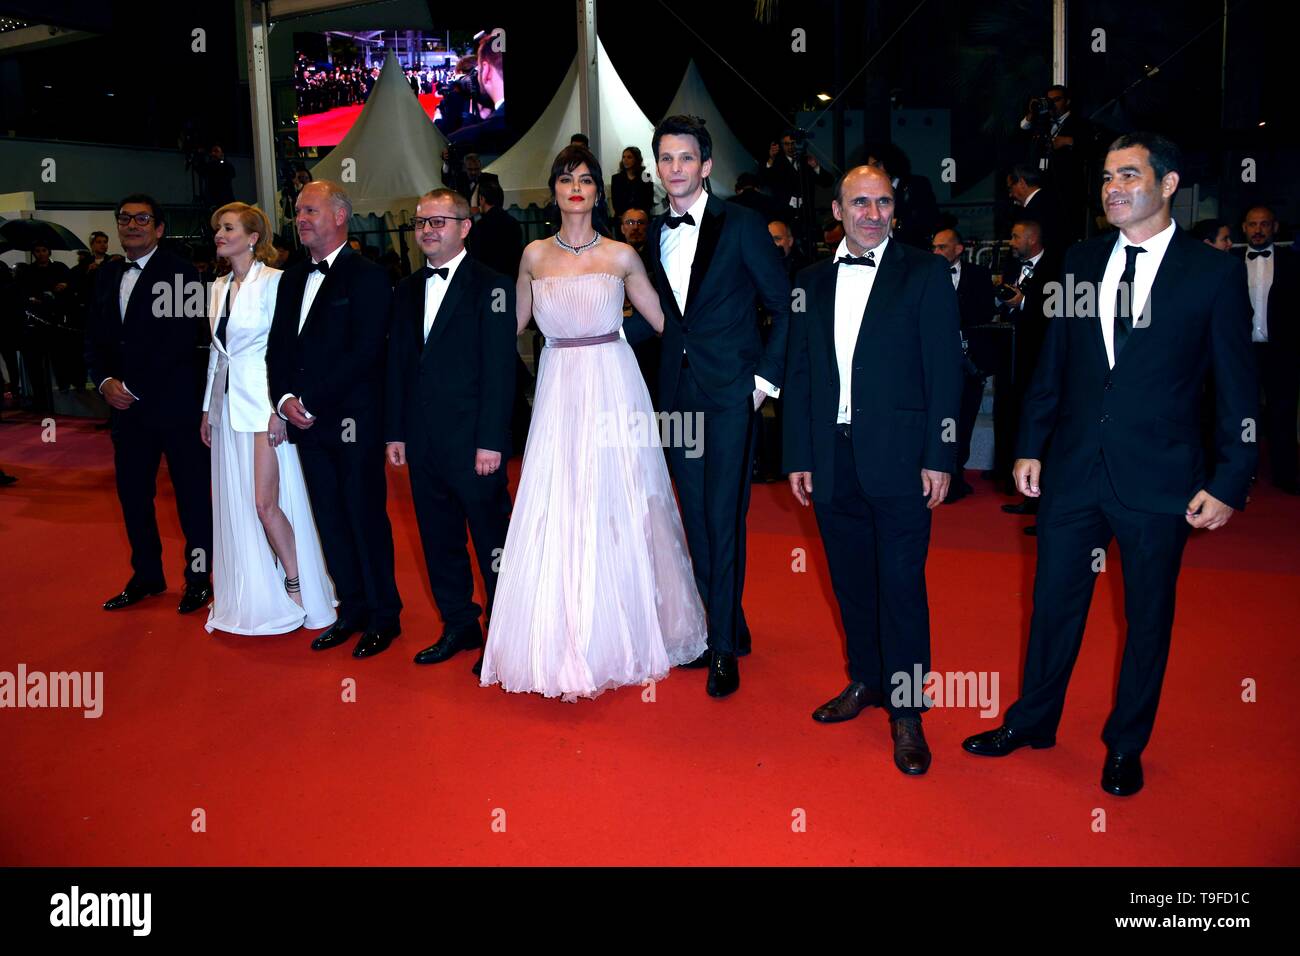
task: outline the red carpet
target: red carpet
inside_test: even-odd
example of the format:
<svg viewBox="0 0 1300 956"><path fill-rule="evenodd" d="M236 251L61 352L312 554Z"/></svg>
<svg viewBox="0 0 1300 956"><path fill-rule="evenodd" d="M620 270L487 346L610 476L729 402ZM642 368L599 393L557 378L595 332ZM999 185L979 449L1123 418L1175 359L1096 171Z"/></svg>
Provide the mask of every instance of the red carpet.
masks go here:
<svg viewBox="0 0 1300 956"><path fill-rule="evenodd" d="M298 141L301 146L334 146L341 142L353 125L363 109L363 104L344 107L337 107L322 113L301 115L298 122ZM432 122L441 97L437 93L418 94L418 100Z"/></svg>
<svg viewBox="0 0 1300 956"><path fill-rule="evenodd" d="M423 575L405 474L390 482L405 633L387 654L356 662L345 648L312 654L309 631L273 638L209 637L200 616L177 617L178 573L167 596L111 616L98 608L130 575L106 433L63 419L52 444L33 421L0 425L0 466L21 480L0 492L0 576L6 625L0 671L104 671L104 716L59 709L0 710L0 865L371 864L1294 865L1300 861L1299 713L1287 697L1297 674L1296 620L1300 618L1300 501L1261 488L1250 508L1219 532L1194 534L1185 558L1172 657L1154 738L1144 757L1148 789L1128 800L1108 797L1097 786L1104 749L1099 739L1118 667L1120 592L1116 552L1099 588L1056 747L994 761L961 753L963 736L993 726L972 709L932 710L924 723L936 759L927 777L905 778L893 767L886 720L878 710L843 725L820 726L808 714L844 685L841 642L812 513L797 511L784 484L754 488L746 605L756 652L742 661L742 690L723 702L706 697L703 673L677 671L657 687L653 704L632 687L573 705L477 687L468 654L428 669L410 661L440 630ZM1034 544L981 481L975 497L938 511L928 572L936 670L998 670L1002 709L1015 699L1025 636ZM162 478L158 502L169 574L179 565L181 544L170 485ZM808 572L790 570L795 548L808 548ZM1241 702L1243 679L1258 684L1258 703ZM341 702L341 681L356 679L356 703ZM190 828L196 808L206 814L206 833ZM1105 832L1094 832L1095 808L1105 809ZM791 828L801 810L807 832Z"/></svg>

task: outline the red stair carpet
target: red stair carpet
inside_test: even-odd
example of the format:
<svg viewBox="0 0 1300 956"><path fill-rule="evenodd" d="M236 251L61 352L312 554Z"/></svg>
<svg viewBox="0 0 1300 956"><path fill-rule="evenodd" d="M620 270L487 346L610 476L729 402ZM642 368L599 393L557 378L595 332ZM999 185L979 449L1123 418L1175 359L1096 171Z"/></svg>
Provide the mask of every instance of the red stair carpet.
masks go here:
<svg viewBox="0 0 1300 956"><path fill-rule="evenodd" d="M575 704L478 688L468 653L431 668L410 661L441 629L424 579L406 475L390 475L404 633L384 655L358 662L345 647L313 654L310 631L266 638L207 635L202 614L177 616L178 572L167 595L113 615L99 608L129 577L126 542L115 497L109 436L87 423L59 420L55 442L43 442L39 420L0 425L0 466L21 480L0 492L0 671L103 671L103 715L95 720L69 709L0 709L0 865L205 865L716 864L915 865L1294 865L1300 861L1300 710L1294 706L1300 609L1300 501L1260 487L1251 506L1220 532L1194 534L1185 554L1172 656L1153 740L1144 757L1147 789L1131 799L1115 799L1100 791L1101 728L1112 699L1120 652L1118 554L1102 574L1056 747L990 761L960 751L962 737L995 725L972 708L934 709L924 723L936 759L928 776L907 779L893 767L886 719L875 709L844 725L818 726L809 713L845 684L837 617L811 513L797 509L785 485L755 486L751 515L746 606L755 639L738 694L721 702L706 697L700 671L676 671L653 692L631 687ZM983 481L975 496L938 511L928 571L936 671L998 671L1002 710L1015 699L1027 627L1034 544ZM162 478L157 501L169 574L180 564L181 540L169 483ZM356 702L343 702L344 678L355 679ZM1247 679L1256 683L1257 703L1241 700ZM806 571L791 570L805 547Z"/></svg>

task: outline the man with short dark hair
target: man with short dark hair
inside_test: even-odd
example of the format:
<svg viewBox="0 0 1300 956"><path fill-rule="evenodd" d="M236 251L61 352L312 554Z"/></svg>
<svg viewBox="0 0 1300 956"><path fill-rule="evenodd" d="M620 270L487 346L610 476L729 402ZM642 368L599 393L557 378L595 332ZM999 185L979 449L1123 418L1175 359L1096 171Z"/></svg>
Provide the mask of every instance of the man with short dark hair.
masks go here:
<svg viewBox="0 0 1300 956"><path fill-rule="evenodd" d="M131 550L132 577L120 593L103 604L105 610L119 610L167 590L154 503L160 459L165 455L185 539L184 574L186 583L177 611L186 614L205 606L211 597L212 523L209 452L199 436L210 329L205 308L192 315L185 307L193 289L202 287L192 264L158 247L167 225L160 205L149 195L132 194L117 206L118 237L127 259L101 265L93 291L87 320L85 360L91 378L112 409L110 417L117 490Z"/></svg>
<svg viewBox="0 0 1300 956"><path fill-rule="evenodd" d="M1046 180L1035 167L1025 164L1015 164L1006 177L1008 196L1019 209L1016 214L1016 220L1026 219L1036 221L1040 227L1042 246L1054 253L1061 253L1074 238L1073 234L1068 234L1058 196L1046 186Z"/></svg>
<svg viewBox="0 0 1300 956"><path fill-rule="evenodd" d="M504 192L497 177L484 178L478 190L480 216L474 222L464 246L470 255L490 268L513 279L518 275L524 245L522 227L504 207Z"/></svg>
<svg viewBox="0 0 1300 956"><path fill-rule="evenodd" d="M1168 660L1181 556L1191 528L1219 529L1244 505L1258 448L1243 424L1258 419L1257 380L1250 350L1250 309L1243 264L1180 232L1170 213L1182 166L1178 147L1156 133L1131 133L1113 142L1104 162L1101 195L1108 221L1120 231L1077 244L1067 252L1064 284L1084 292L1055 314L1024 406L1014 476L1022 493L1041 500L1032 617L1020 697L1006 712L1002 727L967 738L962 747L975 755L1002 757L1024 746L1053 747L1070 677L1083 638L1099 565L1112 539L1119 539L1127 630L1115 702L1102 734L1107 750L1101 778L1102 790L1119 797L1137 793L1144 784L1140 758L1152 731ZM1204 380L1212 368L1216 393L1216 470L1208 479L1198 423Z"/></svg>

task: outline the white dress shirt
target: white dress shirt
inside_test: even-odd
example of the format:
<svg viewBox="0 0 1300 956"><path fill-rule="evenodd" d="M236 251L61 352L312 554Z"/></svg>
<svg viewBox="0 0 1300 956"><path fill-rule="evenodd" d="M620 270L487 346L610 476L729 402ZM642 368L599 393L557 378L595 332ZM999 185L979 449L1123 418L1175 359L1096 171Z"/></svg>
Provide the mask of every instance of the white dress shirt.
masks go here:
<svg viewBox="0 0 1300 956"><path fill-rule="evenodd" d="M954 290L958 288L960 283L961 269L961 259L960 258L949 264L951 277Z"/></svg>
<svg viewBox="0 0 1300 956"><path fill-rule="evenodd" d="M852 418L852 375L854 354L866 308L889 241L888 237L868 253L878 262L876 266L840 264L836 268L834 310L834 340L840 387L837 423L850 423ZM851 254L846 238L841 240L834 254L835 259Z"/></svg>
<svg viewBox="0 0 1300 956"><path fill-rule="evenodd" d="M423 328L423 338L427 340L450 283L454 277L456 271L468 252L463 248L460 253L443 265L449 270L445 280L436 274L425 280ZM431 263L425 263L432 267Z"/></svg>
<svg viewBox="0 0 1300 956"><path fill-rule="evenodd" d="M1031 276L1036 269L1045 251L1041 251L1022 264L1019 276L1014 284L1020 289L1026 279ZM1020 311L1023 311L1025 299L1023 295L1017 307Z"/></svg>
<svg viewBox="0 0 1300 956"><path fill-rule="evenodd" d="M300 312L298 332L301 333L317 293L326 276L318 270L313 269L306 280ZM334 267L337 258L343 246L347 244L346 240L326 256L324 261L328 262L330 268ZM289 398L294 397L291 393L285 393L276 404L276 411L281 418L285 418L281 410L283 405ZM304 407L304 412L308 418L313 417ZM313 266L322 260L313 259Z"/></svg>
<svg viewBox="0 0 1300 956"><path fill-rule="evenodd" d="M1257 256L1253 259L1249 258L1249 252L1266 250L1248 250L1246 261L1249 295L1253 310L1252 342L1263 343L1268 341L1267 307L1269 294L1273 280L1276 251L1271 243L1265 249L1270 252L1270 256Z"/></svg>
<svg viewBox="0 0 1300 956"><path fill-rule="evenodd" d="M1172 220L1165 229L1141 243L1132 243L1121 232L1109 257L1098 293L1098 309L1109 366L1113 368L1115 364L1114 339L1114 327L1116 296L1126 260L1125 248L1138 244L1145 252L1136 256L1131 306L1130 310L1134 327L1139 327L1139 323L1161 262L1177 229L1177 224Z"/></svg>
<svg viewBox="0 0 1300 956"><path fill-rule="evenodd" d="M700 230L709 197L708 191L702 190L700 195L684 215L689 213L694 223L682 223L674 228L663 227L660 232L660 258L680 313L685 316L692 269L698 245ZM760 376L754 375L756 389L774 398L779 397L780 390ZM680 218L670 205L668 218Z"/></svg>

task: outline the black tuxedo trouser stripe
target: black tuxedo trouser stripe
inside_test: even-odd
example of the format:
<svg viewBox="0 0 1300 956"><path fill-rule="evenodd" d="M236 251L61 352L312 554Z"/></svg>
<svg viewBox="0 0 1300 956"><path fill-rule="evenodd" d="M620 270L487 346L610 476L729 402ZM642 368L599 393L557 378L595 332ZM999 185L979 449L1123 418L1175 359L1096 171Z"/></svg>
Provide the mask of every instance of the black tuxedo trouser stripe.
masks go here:
<svg viewBox="0 0 1300 956"><path fill-rule="evenodd" d="M889 699L896 686L891 676L905 673L909 686L918 663L923 675L930 670L930 633L925 571L931 528L931 513L920 490L919 468L916 495L877 497L864 494L858 479L851 439L837 434L835 453L834 493L831 502L814 506L845 634L850 678L882 692L891 716L918 716L921 710L911 705L897 706Z"/></svg>
<svg viewBox="0 0 1300 956"><path fill-rule="evenodd" d="M687 449L680 446L669 448L669 459L681 506L682 518L697 585L708 616L708 648L731 655L745 649L749 634L741 606L745 574L746 524L750 495L756 413L748 395L741 404L719 410L702 394L689 367L681 369L674 410L686 414L703 413L702 454L687 458Z"/></svg>
<svg viewBox="0 0 1300 956"><path fill-rule="evenodd" d="M187 583L206 584L210 578L213 521L211 504L209 451L199 437L197 424L154 426L139 421L123 422L122 417L128 413L114 412L113 438L116 484L131 551L133 580L145 585L164 584L162 548L155 510L158 471L161 459L166 456L168 472L176 495L178 516L186 539L184 573ZM196 552L202 553L202 562L196 562Z"/></svg>
<svg viewBox="0 0 1300 956"><path fill-rule="evenodd" d="M445 628L457 628L477 623L482 610L473 599L474 583L467 543L466 523L484 583L489 619L495 595L498 573L493 569L504 549L511 508L504 467L488 477L475 474L472 456L460 471L449 471L438 467L434 450L424 441L413 441L406 444L412 493L431 590Z"/></svg>
<svg viewBox="0 0 1300 956"><path fill-rule="evenodd" d="M402 606L394 579L394 552L391 528L386 510L386 480L383 447L340 442L333 444L301 442L297 445L327 566L339 600L339 620L374 630L398 625Z"/></svg>
<svg viewBox="0 0 1300 956"><path fill-rule="evenodd" d="M1044 491L1037 521L1038 553L1030 634L1020 699L1006 712L1006 725L1036 733L1054 735L1062 714L1069 679L1080 649L1097 574L1093 569L1097 548L1104 552L1112 538L1117 538L1121 555L1127 629L1116 700L1101 736L1110 749L1139 754L1150 739L1168 658L1175 607L1175 595L1182 554L1190 528L1182 514L1156 514L1129 510L1117 499L1103 460L1098 456L1085 480L1063 483L1060 475Z"/></svg>

